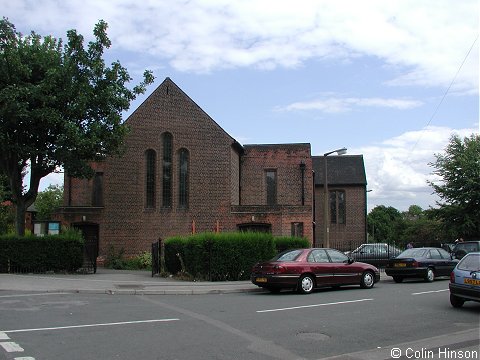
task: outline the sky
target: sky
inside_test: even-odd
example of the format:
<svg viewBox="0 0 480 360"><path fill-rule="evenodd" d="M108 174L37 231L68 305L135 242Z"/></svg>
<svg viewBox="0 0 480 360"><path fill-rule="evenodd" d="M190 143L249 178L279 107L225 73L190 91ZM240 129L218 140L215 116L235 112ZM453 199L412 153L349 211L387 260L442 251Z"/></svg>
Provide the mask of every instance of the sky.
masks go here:
<svg viewBox="0 0 480 360"><path fill-rule="evenodd" d="M65 39L68 29L75 29L89 41L95 24L101 19L106 20L112 45L105 55L107 64L119 60L132 76L132 86L140 82L144 69L152 70L157 80L146 93L133 102L127 116L168 76L228 133L242 144L311 143L312 155L320 155L346 146L349 155L363 155L368 183L368 211L379 205L391 206L405 212L411 204L424 208L435 207L439 200L426 181L441 181L432 174L435 155L443 153L452 135L467 136L480 132L479 107L479 20L480 2L476 0L362 0L302 0L298 1L276 0L81 0L0 0L2 14L24 35L33 30L37 33ZM41 188L62 182L62 174L52 174L42 180Z"/></svg>

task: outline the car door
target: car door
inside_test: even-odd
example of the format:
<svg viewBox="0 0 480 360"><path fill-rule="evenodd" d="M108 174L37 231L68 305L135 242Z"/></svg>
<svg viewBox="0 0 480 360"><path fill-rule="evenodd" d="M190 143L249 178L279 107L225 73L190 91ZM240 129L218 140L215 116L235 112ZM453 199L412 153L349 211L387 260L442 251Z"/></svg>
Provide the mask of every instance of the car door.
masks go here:
<svg viewBox="0 0 480 360"><path fill-rule="evenodd" d="M434 249L430 249L429 252L430 256L429 257L429 261L435 268L436 277L437 276L443 276L447 275L448 269L447 264L448 266L446 259L443 259L443 258L438 250Z"/></svg>
<svg viewBox="0 0 480 360"><path fill-rule="evenodd" d="M314 274L316 278L316 282L317 286L330 285L334 283L334 264L331 263L329 257L324 249L313 249L307 257L307 261L311 270Z"/></svg>
<svg viewBox="0 0 480 360"><path fill-rule="evenodd" d="M444 276L449 276L451 272L455 266L458 262L451 259L451 255L448 252L443 249L438 249L439 254L442 258L441 266L441 270L439 275Z"/></svg>
<svg viewBox="0 0 480 360"><path fill-rule="evenodd" d="M352 284L360 282L361 271L359 271L360 267L355 264L355 262L351 263L346 255L336 250L330 249L326 249L329 256L333 266L334 276L334 282L339 285L346 284Z"/></svg>

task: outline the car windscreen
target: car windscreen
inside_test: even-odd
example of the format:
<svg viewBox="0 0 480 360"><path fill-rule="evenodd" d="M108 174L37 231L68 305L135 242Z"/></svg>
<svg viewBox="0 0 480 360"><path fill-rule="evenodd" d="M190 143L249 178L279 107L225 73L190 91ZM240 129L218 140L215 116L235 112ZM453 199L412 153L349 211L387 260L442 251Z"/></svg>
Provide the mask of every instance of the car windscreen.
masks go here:
<svg viewBox="0 0 480 360"><path fill-rule="evenodd" d="M270 260L273 261L294 261L302 252L302 250L289 250L291 251L286 251L279 254L272 259Z"/></svg>
<svg viewBox="0 0 480 360"><path fill-rule="evenodd" d="M480 254L471 254L466 256L458 263L457 268L457 269L467 271L480 271Z"/></svg>
<svg viewBox="0 0 480 360"><path fill-rule="evenodd" d="M455 250L455 251L464 250L468 253L469 252L479 251L478 250L478 244L474 243L460 243L456 245Z"/></svg>
<svg viewBox="0 0 480 360"><path fill-rule="evenodd" d="M418 249L412 248L414 249L407 249L397 256L397 258L419 258L424 257L427 250L425 249Z"/></svg>

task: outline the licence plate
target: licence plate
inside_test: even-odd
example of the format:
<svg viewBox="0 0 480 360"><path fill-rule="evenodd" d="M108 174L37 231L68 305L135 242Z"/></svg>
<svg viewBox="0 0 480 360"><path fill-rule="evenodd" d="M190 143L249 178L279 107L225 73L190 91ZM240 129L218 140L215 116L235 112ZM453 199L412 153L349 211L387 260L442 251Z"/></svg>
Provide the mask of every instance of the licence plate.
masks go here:
<svg viewBox="0 0 480 360"><path fill-rule="evenodd" d="M406 263L394 263L394 267L406 267Z"/></svg>
<svg viewBox="0 0 480 360"><path fill-rule="evenodd" d="M479 286L480 284L480 280L476 279L464 278L464 282L465 284Z"/></svg>
<svg viewBox="0 0 480 360"><path fill-rule="evenodd" d="M256 282L261 283L265 283L267 282L267 278L259 277L261 278L256 278Z"/></svg>

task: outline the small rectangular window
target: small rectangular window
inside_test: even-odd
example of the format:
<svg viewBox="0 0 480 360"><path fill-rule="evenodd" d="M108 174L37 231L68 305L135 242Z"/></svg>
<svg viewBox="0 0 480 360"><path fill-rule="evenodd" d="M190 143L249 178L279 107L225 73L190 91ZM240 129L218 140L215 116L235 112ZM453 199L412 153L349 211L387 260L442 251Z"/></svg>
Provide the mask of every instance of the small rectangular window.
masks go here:
<svg viewBox="0 0 480 360"><path fill-rule="evenodd" d="M268 170L264 173L266 173L266 187L267 205L276 205L277 203L277 174L276 170Z"/></svg>
<svg viewBox="0 0 480 360"><path fill-rule="evenodd" d="M291 225L291 236L296 237L303 237L303 222L292 222Z"/></svg>

